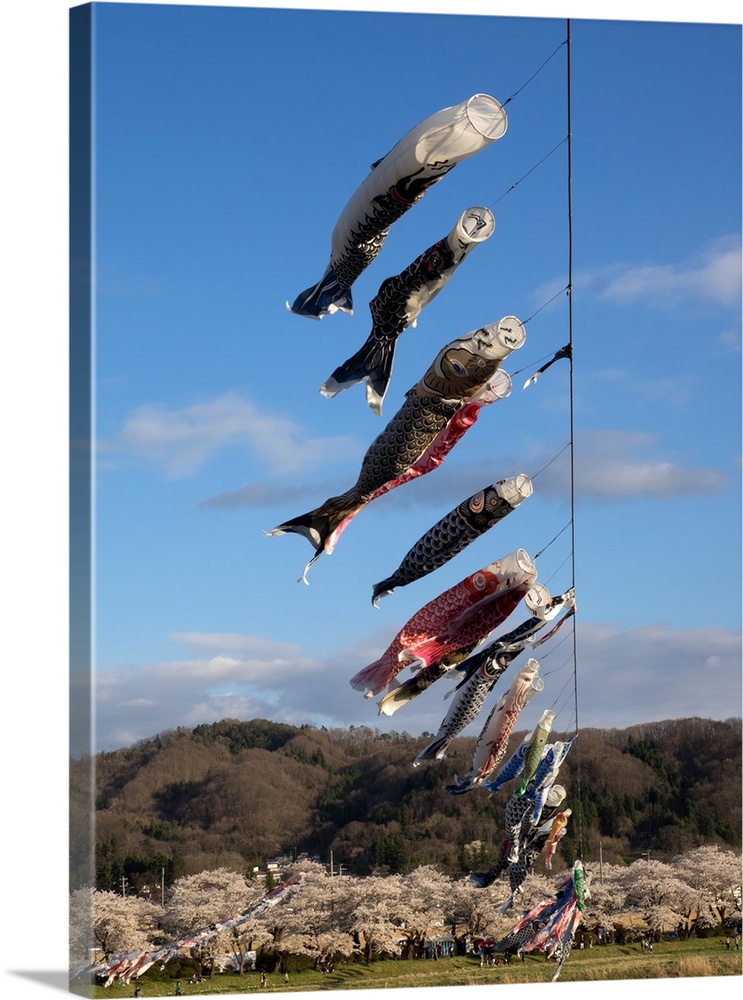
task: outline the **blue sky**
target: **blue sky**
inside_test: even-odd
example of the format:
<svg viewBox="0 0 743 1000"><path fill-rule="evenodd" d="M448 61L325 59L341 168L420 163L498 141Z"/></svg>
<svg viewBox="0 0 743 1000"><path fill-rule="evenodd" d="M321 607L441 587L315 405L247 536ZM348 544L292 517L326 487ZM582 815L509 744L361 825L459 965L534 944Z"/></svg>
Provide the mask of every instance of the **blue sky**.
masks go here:
<svg viewBox="0 0 743 1000"><path fill-rule="evenodd" d="M382 652L414 611L460 579L519 546L536 557L540 580L555 594L571 584L569 367L564 361L524 392L525 377L569 339L566 21L562 18L105 4L95 7L96 406L96 593L97 748L109 749L168 728L231 717L435 732L446 710L447 679L387 720L347 684L352 675ZM571 19L571 54L576 629L579 725L607 727L693 715L728 718L740 705L740 29L736 25L578 20ZM445 342L511 313L527 321L527 344L503 365L515 382L511 397L488 408L438 471L375 502L349 525L332 556L320 557L304 586L296 582L312 550L300 536L266 537L264 531L352 485L366 449ZM508 130L503 138L459 166L392 227L382 252L353 285L354 311L314 321L288 313L284 303L318 280L326 266L334 221L372 164L422 118L482 91L506 103ZM450 229L466 206L491 206L497 227L401 338L381 420L368 409L359 385L328 401L317 391L330 372L365 340L370 328L368 303L385 277L397 273ZM474 490L519 471L536 477L530 500L440 570L370 608L370 592L428 527ZM557 727L574 728L572 643L564 632L541 652L545 690L529 711L558 708ZM526 617L518 610L503 629Z"/></svg>
<svg viewBox="0 0 743 1000"><path fill-rule="evenodd" d="M385 646L396 624L419 606L412 586L385 600L377 614L366 603L380 563L387 571L444 505L425 492L437 483L455 500L466 487L450 469L470 467L476 486L490 478L491 461L529 466L565 437L565 372L557 365L533 388L496 404L433 477L396 491L385 517L372 506L350 527L333 556L317 561L309 589L293 584L308 555L299 538L264 539L261 530L306 508L298 502L255 509L210 505L255 483L272 484L287 498L287 476L250 451L248 433L211 452L190 477L172 478L124 433L138 407L151 406L170 416L222 398L248 400L274 419L293 414L299 443L348 433L359 457L381 424L364 411L359 389L327 402L315 390L368 332L365 304L385 278L446 232L459 210L482 199L493 206L498 226L402 340L384 418L443 341L508 312L529 316L565 279L564 146L501 201L495 201L565 134L561 55L509 104L509 132L494 147L455 170L398 224L375 268L357 284L355 317L333 316L318 325L286 314L282 303L323 271L335 216L372 161L420 117L481 87L504 100L532 74L565 36L559 18L573 17L576 408L576 455L609 492L581 491L576 526L581 724L603 725L694 714L722 717L740 713L740 401L740 314L729 298L741 271L735 257L724 280L725 246L740 247L740 12L736 4L711 0L701 9L655 0L567 4L522 1L497 5L503 14L529 18L502 35L493 31L420 71L420 46L396 39L395 79L386 60L361 45L345 56L335 38L309 37L267 64L281 71L279 129L286 163L253 163L244 133L252 107L240 88L215 104L205 91L190 102L210 128L208 156L164 99L158 69L149 92L162 112L122 155L133 166L119 192L132 220L107 247L106 353L99 359L109 381L100 403L99 506L106 551L119 562L119 590L111 568L100 577L99 677L107 677L112 698L98 728L112 746L167 726L222 714L201 677L214 662L209 636L253 637L255 676L279 637L304 653L307 669L276 677L284 695L298 689L309 705L348 698L337 710L347 722L377 724L373 707L345 685L355 669ZM12 253L5 259L3 416L9 472L4 493L6 758L23 756L23 766L5 768L6 799L23 804L26 822L7 826L5 885L16 916L2 973L15 997L37 997L66 986L67 588L67 0L29 0L6 11L8 45L0 66L5 86L4 228ZM527 503L459 559L461 574L520 543L533 555L564 522L564 506L547 494L544 473ZM335 452L294 475L308 506L357 474L354 461ZM565 343L565 304L559 300L528 324L528 341L511 371ZM200 249L183 220L160 236L155 219L185 181L194 197L180 202L183 218L202 218ZM140 145L155 133L171 142L172 175L156 187ZM262 333L284 358L308 352L270 378L246 356ZM38 894L28 894L28 874L49 858L44 874L46 940L26 932L37 918ZM539 559L540 579L557 591L566 574L558 541ZM128 80L121 80L118 111L130 132L137 114ZM664 473L665 492L630 492L647 468ZM257 628L249 606L261 578L271 590ZM477 13L479 3L408 4L436 12ZM403 710L393 720L410 729L439 722L430 700L426 723ZM340 67L353 57L365 64L353 93ZM152 264L159 240L161 258L185 241L176 269ZM327 611L347 586L355 620ZM301 240L277 224L292 210L302 219ZM129 702L155 690L161 706L145 713ZM336 67L319 98L311 99L309 83ZM219 72L240 81L243 50ZM272 215L259 185L282 187ZM250 238L259 201L266 243ZM293 162L294 138L319 161ZM236 647L237 677L226 677L226 691L246 676ZM366 2L365 8L401 11L406 4ZM230 172L221 203L218 167ZM314 76L300 76L305 60L314 58ZM275 105L261 107L263 133ZM353 579L356 562L376 560ZM267 288L256 296L257 273Z"/></svg>

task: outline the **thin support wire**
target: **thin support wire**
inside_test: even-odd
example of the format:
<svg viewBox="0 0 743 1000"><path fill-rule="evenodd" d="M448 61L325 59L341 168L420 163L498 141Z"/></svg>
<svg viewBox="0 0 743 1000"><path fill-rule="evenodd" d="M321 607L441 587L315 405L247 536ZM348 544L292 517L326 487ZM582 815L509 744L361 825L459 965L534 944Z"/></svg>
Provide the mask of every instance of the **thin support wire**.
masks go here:
<svg viewBox="0 0 743 1000"><path fill-rule="evenodd" d="M568 283L567 288L570 355L569 361L570 407L570 496L571 520L572 586L575 587L575 467L574 456L575 434L573 342L573 231L572 208L572 124L571 105L572 101L571 88L571 35L570 18L566 23L567 29L566 66L567 128L567 207L568 229ZM582 859L584 846L582 807L580 754L576 774L577 774L578 820L578 856ZM575 728L577 734L579 728L577 649L577 628L573 628L574 698Z"/></svg>
<svg viewBox="0 0 743 1000"><path fill-rule="evenodd" d="M566 42L562 41L542 64L522 86L515 91L503 104L504 107L520 93L541 71L551 60Z"/></svg>
<svg viewBox="0 0 743 1000"><path fill-rule="evenodd" d="M490 203L489 208L493 208L501 200L512 191L527 177L543 163L564 144L566 143L567 139L566 137L559 142L516 181L496 199Z"/></svg>

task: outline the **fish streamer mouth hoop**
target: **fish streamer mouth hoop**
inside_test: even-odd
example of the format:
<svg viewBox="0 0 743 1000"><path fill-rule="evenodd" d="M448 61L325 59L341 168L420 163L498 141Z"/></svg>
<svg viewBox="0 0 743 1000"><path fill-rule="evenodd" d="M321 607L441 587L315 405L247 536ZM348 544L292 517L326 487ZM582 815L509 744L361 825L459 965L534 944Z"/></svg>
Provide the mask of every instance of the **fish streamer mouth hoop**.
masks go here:
<svg viewBox="0 0 743 1000"><path fill-rule="evenodd" d="M524 344L526 337L526 332L523 324L519 319L514 316L508 316L501 319L498 323L495 338L498 343L512 351L520 348Z"/></svg>
<svg viewBox="0 0 743 1000"><path fill-rule="evenodd" d="M466 102L465 111L469 124L481 135L490 140L496 140L505 134L508 124L507 115L502 105L492 96L485 94L475 94Z"/></svg>
<svg viewBox="0 0 743 1000"><path fill-rule="evenodd" d="M527 574L536 573L535 567L526 551L522 548L519 548L509 556L514 560L515 565L521 570ZM508 557L502 561L505 563Z"/></svg>
<svg viewBox="0 0 743 1000"><path fill-rule="evenodd" d="M464 211L460 217L450 236L455 240L461 240L463 244L477 244L485 241L492 235L496 228L495 217L488 207L480 206L472 206Z"/></svg>

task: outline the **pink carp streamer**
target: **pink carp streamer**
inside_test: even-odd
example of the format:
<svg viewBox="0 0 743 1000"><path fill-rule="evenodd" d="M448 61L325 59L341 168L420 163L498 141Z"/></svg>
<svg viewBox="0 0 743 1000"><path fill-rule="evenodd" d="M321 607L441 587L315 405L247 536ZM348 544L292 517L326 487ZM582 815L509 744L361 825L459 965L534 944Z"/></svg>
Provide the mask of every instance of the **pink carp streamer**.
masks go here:
<svg viewBox="0 0 743 1000"><path fill-rule="evenodd" d="M520 713L533 696L545 686L538 674L539 664L536 659L530 658L514 679L507 693L496 703L481 732L476 745L470 770L462 777L455 775L454 782L446 787L447 791L456 794L463 793L484 782L488 776L505 755L509 739Z"/></svg>
<svg viewBox="0 0 743 1000"><path fill-rule="evenodd" d="M476 422L483 407L509 396L512 388L511 378L505 370L499 369L492 378L465 403L460 410L456 412L445 428L438 433L430 445L416 462L405 471L376 490L367 503L391 491L397 487L433 471L439 467L456 444ZM325 554L332 554L339 538L345 528L363 507L359 507L347 516L343 522L331 533L326 542L324 550Z"/></svg>
<svg viewBox="0 0 743 1000"><path fill-rule="evenodd" d="M342 494L328 498L323 504L268 531L268 536L296 533L306 538L315 550L300 579L306 583L307 572L316 559L333 545L344 525L375 497L413 476L410 470L419 463L424 463L415 475L422 474L440 463L441 458L425 454L463 407L477 396L500 368L504 359L524 344L526 335L523 324L515 317L507 316L495 323L481 327L445 345L438 353L420 380L406 394L404 403L369 447L363 459L356 482ZM443 446L446 453L459 437L455 434L453 439L447 439Z"/></svg>
<svg viewBox="0 0 743 1000"><path fill-rule="evenodd" d="M366 698L381 693L405 666L415 664L426 667L446 661L450 665L458 662L482 639L483 619L480 613L495 601L509 598L498 613L506 613L510 605L512 611L535 582L536 570L526 551L519 549L503 558L493 562L465 578L426 604L406 623L381 657L358 672L350 681L352 687L365 692Z"/></svg>

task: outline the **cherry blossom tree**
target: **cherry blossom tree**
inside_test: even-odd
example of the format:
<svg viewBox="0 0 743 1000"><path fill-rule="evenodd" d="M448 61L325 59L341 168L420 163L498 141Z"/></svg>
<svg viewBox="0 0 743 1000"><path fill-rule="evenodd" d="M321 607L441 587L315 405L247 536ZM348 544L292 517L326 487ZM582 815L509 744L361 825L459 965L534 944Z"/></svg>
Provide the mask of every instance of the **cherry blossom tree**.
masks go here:
<svg viewBox="0 0 743 1000"><path fill-rule="evenodd" d="M684 881L677 877L670 865L658 861L642 859L634 862L623 871L617 880L624 893L625 908L639 911L648 927L658 936L663 927L669 924L675 928L682 919L684 901L688 895L688 887Z"/></svg>
<svg viewBox="0 0 743 1000"><path fill-rule="evenodd" d="M395 875L386 877L376 876L355 880L349 920L349 930L357 936L366 961L370 963L375 955L383 953L399 955L404 934L400 929L399 914L399 902L402 890L402 876Z"/></svg>
<svg viewBox="0 0 743 1000"><path fill-rule="evenodd" d="M444 912L450 891L451 879L438 871L434 866L426 865L417 868L402 877L400 894L397 905L397 917L407 933L407 957L421 957L424 952L426 938L434 931L441 928L444 923Z"/></svg>
<svg viewBox="0 0 743 1000"><path fill-rule="evenodd" d="M263 887L248 882L243 875L225 868L217 868L182 877L173 884L167 902L165 917L165 925L173 936L178 937L227 920L239 914L261 899L264 894ZM242 970L248 942L247 932L243 928L233 927L220 933L216 933L206 938L202 946L203 955L210 963L211 973L214 974L214 959L218 951L228 949L235 954Z"/></svg>
<svg viewBox="0 0 743 1000"><path fill-rule="evenodd" d="M110 891L102 891L83 886L72 894L70 907L71 919L70 933L71 945L78 949L84 941L89 942L91 931L94 946L102 950L106 959L117 953L153 950L153 939L159 936L158 926L163 914L162 908L158 905L134 895L126 896Z"/></svg>
<svg viewBox="0 0 743 1000"><path fill-rule="evenodd" d="M676 876L684 881L693 891L693 907L686 912L687 933L691 932L693 925L704 922L707 913L714 916L714 922L721 924L732 910L740 909L741 887L741 860L739 855L731 851L723 851L715 846L703 846L672 859L670 865Z"/></svg>
<svg viewBox="0 0 743 1000"><path fill-rule="evenodd" d="M269 931L275 956L275 971L281 971L287 954L304 954L312 957L316 968L332 960L335 954L351 955L353 951L353 937L348 929L353 907L350 884L353 880L348 876L329 875L323 865L306 863L301 866L303 877L302 885L287 898L265 912L263 918L258 917Z"/></svg>
<svg viewBox="0 0 743 1000"><path fill-rule="evenodd" d="M600 927L607 931L611 932L627 909L625 888L622 878L626 870L626 866L614 865L605 863L592 865L593 875L590 890L591 894L588 907L589 919L592 926Z"/></svg>
<svg viewBox="0 0 743 1000"><path fill-rule="evenodd" d="M513 921L513 917L500 914L501 896L496 889L496 883L486 888L477 888L467 877L452 882L445 912L452 934L461 946L466 937L475 940L488 937L497 937L506 932ZM500 882L500 887L507 886L507 883Z"/></svg>

